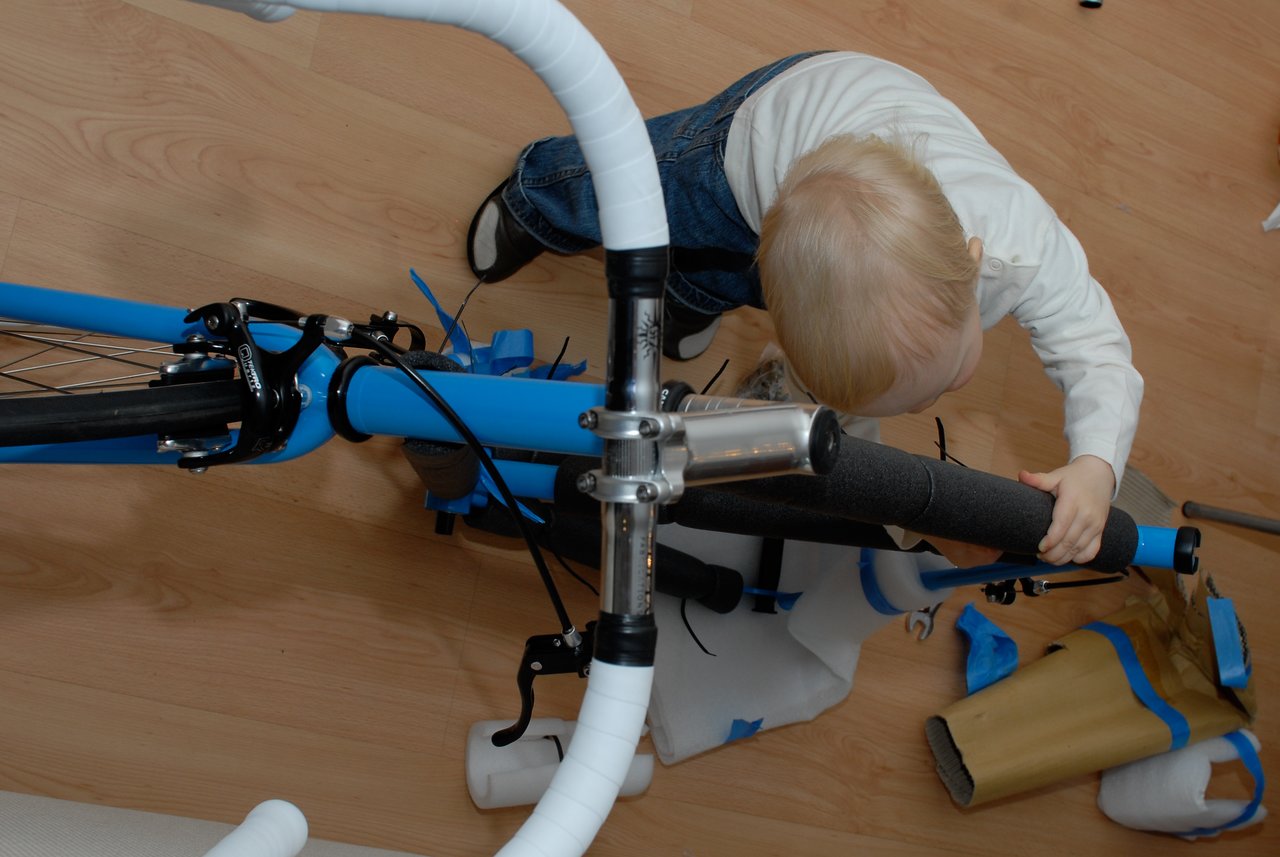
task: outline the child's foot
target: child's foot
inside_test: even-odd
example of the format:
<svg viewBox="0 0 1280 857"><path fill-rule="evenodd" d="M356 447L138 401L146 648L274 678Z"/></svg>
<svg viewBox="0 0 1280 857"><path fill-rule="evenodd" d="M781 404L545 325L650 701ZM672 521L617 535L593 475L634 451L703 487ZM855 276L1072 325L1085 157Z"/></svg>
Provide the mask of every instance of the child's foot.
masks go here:
<svg viewBox="0 0 1280 857"><path fill-rule="evenodd" d="M482 203L471 222L467 238L467 251L470 268L477 278L489 284L507 279L543 252L544 246L518 222L503 200L501 195L507 184L505 180Z"/></svg>
<svg viewBox="0 0 1280 857"><path fill-rule="evenodd" d="M664 311L663 334L663 354L669 358L682 361L691 360L702 354L710 345L719 326L721 318L720 314L705 314L676 303L669 298L663 301Z"/></svg>

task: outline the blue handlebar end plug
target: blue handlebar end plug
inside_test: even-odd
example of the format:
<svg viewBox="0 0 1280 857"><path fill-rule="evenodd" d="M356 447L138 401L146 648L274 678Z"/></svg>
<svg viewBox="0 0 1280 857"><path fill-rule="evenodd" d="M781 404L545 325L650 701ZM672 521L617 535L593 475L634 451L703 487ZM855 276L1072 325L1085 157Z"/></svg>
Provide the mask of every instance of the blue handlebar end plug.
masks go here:
<svg viewBox="0 0 1280 857"><path fill-rule="evenodd" d="M1079 5L1084 8L1093 9L1101 8L1103 4L1102 0L1079 0Z"/></svg>
<svg viewBox="0 0 1280 857"><path fill-rule="evenodd" d="M1170 568L1181 574L1194 574L1198 569L1198 558L1194 553L1201 543L1201 534L1198 528L1187 526L1176 528L1139 526L1139 546L1132 561L1133 565Z"/></svg>

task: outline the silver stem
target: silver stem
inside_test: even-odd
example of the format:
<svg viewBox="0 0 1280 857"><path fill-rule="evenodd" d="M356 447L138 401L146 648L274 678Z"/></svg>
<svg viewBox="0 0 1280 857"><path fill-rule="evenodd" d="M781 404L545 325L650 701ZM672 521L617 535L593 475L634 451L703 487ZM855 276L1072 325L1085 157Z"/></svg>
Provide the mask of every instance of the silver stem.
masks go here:
<svg viewBox="0 0 1280 857"><path fill-rule="evenodd" d="M605 407L610 410L631 413L653 413L657 408L661 351L661 299L610 300L611 348L607 373ZM603 510L602 567L606 572L602 577L601 607L605 612L626 615L642 615L652 612L652 575L656 522L656 506L651 502L605 502ZM606 475L624 478L650 478L658 474L659 460L657 444L644 440L605 440L603 469Z"/></svg>

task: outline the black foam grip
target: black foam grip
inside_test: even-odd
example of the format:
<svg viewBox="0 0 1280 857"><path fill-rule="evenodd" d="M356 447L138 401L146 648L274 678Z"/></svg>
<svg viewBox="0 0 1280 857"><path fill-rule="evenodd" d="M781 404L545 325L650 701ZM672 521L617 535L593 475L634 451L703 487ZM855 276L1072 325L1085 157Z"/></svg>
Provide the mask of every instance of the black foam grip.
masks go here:
<svg viewBox="0 0 1280 857"><path fill-rule="evenodd" d="M658 592L680 598L692 598L715 612L730 613L740 601L744 584L741 574L733 569L711 564L666 545L658 544L655 548L655 571L653 584ZM533 527L539 544L567 560L599 570L601 555L601 522L598 507L589 515L570 514L559 508L549 509L540 506L535 509L546 523ZM507 537L519 536L505 508L493 504L465 516L464 521L473 528Z"/></svg>
<svg viewBox="0 0 1280 857"><path fill-rule="evenodd" d="M881 526L807 508L755 499L724 490L724 486L688 488L678 502L662 508L660 521L709 531L896 550L896 545ZM577 490L577 477L600 466L599 459L575 456L564 459L558 467L554 485L554 500L556 508L567 513L586 516L599 513L599 502ZM798 477L811 482L816 477Z"/></svg>
<svg viewBox="0 0 1280 857"><path fill-rule="evenodd" d="M694 527L759 535L806 538L798 533L808 531L807 540L879 547L892 545L872 528L854 528L832 539L839 519L875 525L896 525L921 534L989 546L1010 554L1033 556L1052 519L1054 497L1017 481L844 435L835 469L825 476L784 476L724 483L712 489L691 489L665 512L668 520ZM1137 526L1127 513L1112 507L1103 534L1100 552L1086 567L1103 571L1118 571L1130 565L1139 547ZM595 501L576 491L576 476L599 465L594 459L574 458L563 463L556 478L556 504L581 510L596 509ZM723 494L738 496L745 502L734 505ZM769 524L771 514L778 522Z"/></svg>
<svg viewBox="0 0 1280 857"><path fill-rule="evenodd" d="M897 549L896 545L882 526L795 507L763 502L747 497L709 487L687 489L679 502L662 508L661 523L677 523L689 528L753 536L872 548Z"/></svg>
<svg viewBox="0 0 1280 857"><path fill-rule="evenodd" d="M1016 481L850 437L842 437L839 461L832 473L822 478L791 476L726 483L718 489L765 501L875 524L897 525L918 533L993 547L1008 553L1034 554L1052 519L1053 496ZM1101 551L1086 567L1115 572L1130 565L1139 545L1137 527L1129 515L1113 507L1103 533Z"/></svg>

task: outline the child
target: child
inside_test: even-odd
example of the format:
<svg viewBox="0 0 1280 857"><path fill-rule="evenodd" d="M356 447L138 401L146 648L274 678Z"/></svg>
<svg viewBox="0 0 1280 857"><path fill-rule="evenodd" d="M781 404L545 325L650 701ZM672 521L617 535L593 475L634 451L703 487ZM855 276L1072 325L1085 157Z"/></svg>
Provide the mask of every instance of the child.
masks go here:
<svg viewBox="0 0 1280 857"><path fill-rule="evenodd" d="M1087 563L1099 550L1101 531L1134 437L1143 384L1132 364L1129 341L1102 287L1090 277L1081 246L1034 189L1019 177L965 116L918 75L892 63L855 52L794 55L750 74L705 104L648 120L664 190L673 245L664 324L664 354L688 360L708 347L722 312L742 305L768 308L793 381L818 400L848 414L872 417L919 411L972 378L980 358L982 333L1010 313L1026 328L1051 380L1064 392L1069 463L1048 473L1021 472L1020 481L1056 495L1052 525L1039 546L1043 561ZM521 152L512 175L481 204L468 235L468 257L476 276L492 283L506 278L545 250L567 254L590 250L601 242L589 174L573 137L538 140ZM933 542L959 565L988 561L992 552Z"/></svg>

